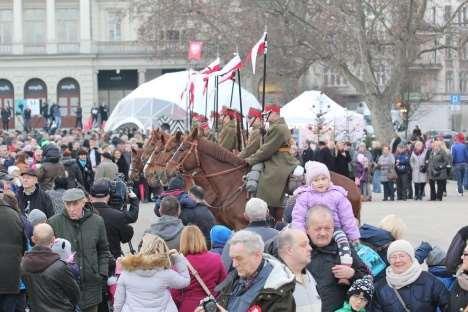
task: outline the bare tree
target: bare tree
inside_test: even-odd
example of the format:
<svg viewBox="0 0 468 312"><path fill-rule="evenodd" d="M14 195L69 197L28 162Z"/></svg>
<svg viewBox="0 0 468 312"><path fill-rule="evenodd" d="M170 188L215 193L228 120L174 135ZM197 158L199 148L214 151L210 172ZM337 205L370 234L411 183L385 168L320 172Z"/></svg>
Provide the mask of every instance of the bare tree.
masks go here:
<svg viewBox="0 0 468 312"><path fill-rule="evenodd" d="M155 47L159 46L165 30L183 29L185 38L202 39L209 43L211 52L216 51L225 56L237 47L242 51L248 51L267 25L269 39L268 80L281 84L287 100L301 92L303 87L298 81L314 64L325 64L338 71L367 103L372 114L372 122L377 135L382 142L390 142L394 132L391 115L391 109L401 95L411 78L410 72L417 66L423 66L425 55L447 49L457 49L456 42L440 44L443 38L452 31L451 22L461 8L468 1L464 1L440 26L427 16L432 0L238 0L135 0L134 8L142 22L140 29L141 39ZM252 81L256 87L262 77L258 75Z"/></svg>

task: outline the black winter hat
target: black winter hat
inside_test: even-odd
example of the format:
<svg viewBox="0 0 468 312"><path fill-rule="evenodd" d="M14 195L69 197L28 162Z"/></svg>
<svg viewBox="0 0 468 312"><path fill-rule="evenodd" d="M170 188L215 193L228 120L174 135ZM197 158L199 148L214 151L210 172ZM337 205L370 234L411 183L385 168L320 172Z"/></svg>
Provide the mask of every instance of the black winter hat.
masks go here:
<svg viewBox="0 0 468 312"><path fill-rule="evenodd" d="M363 277L363 278L355 280L349 289L347 293L350 298L353 295L358 295L362 293L366 299L370 302L372 299L374 288L372 276L368 275L367 275Z"/></svg>
<svg viewBox="0 0 468 312"><path fill-rule="evenodd" d="M180 176L176 176L171 179L168 184L168 190L180 189L184 189L185 187L185 183L182 177Z"/></svg>

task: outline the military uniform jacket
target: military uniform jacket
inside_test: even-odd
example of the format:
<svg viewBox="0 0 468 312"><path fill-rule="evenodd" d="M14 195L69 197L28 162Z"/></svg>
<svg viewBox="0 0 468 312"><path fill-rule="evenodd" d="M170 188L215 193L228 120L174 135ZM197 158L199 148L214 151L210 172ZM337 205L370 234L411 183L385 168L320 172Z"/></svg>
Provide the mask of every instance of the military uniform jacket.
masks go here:
<svg viewBox="0 0 468 312"><path fill-rule="evenodd" d="M245 159L251 166L261 162L264 162L264 171L260 179L256 196L266 201L270 207L281 207L283 194L288 178L291 173L299 163L289 152L284 151L280 151L280 148L288 149L291 137L291 133L284 119L280 118L279 120L270 123L270 127L267 132L264 138L264 142L258 150L252 155Z"/></svg>
<svg viewBox="0 0 468 312"><path fill-rule="evenodd" d="M238 145L237 136L236 125L236 121L232 120L225 125L223 127L220 134L219 140L219 144L228 150L232 152L233 150L237 149Z"/></svg>
<svg viewBox="0 0 468 312"><path fill-rule="evenodd" d="M254 126L249 134L249 136L248 141L246 146L239 155L239 157L244 159L250 156L256 152L260 147L262 137L260 129L260 127Z"/></svg>

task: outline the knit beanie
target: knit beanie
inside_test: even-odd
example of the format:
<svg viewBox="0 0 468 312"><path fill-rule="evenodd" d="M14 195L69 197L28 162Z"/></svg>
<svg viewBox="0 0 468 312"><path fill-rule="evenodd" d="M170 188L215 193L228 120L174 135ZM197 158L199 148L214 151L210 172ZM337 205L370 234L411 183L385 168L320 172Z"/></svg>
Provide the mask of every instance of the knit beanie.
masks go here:
<svg viewBox="0 0 468 312"><path fill-rule="evenodd" d="M318 176L323 175L329 178L330 180L330 173L326 165L322 163L315 161L309 161L305 163L306 175L306 181L307 185L311 184L312 180Z"/></svg>
<svg viewBox="0 0 468 312"><path fill-rule="evenodd" d="M363 278L355 280L349 289L347 293L350 298L353 295L359 295L362 293L369 303L372 299L374 288L372 276L368 275L367 275L363 277Z"/></svg>
<svg viewBox="0 0 468 312"><path fill-rule="evenodd" d="M60 257L60 259L66 262L68 262L72 259L73 255L70 242L68 240L61 238L56 238L51 248L53 252L57 253Z"/></svg>
<svg viewBox="0 0 468 312"><path fill-rule="evenodd" d="M232 232L230 229L223 225L216 225L211 228L210 233L210 238L212 246L224 246L227 241L228 241L232 234Z"/></svg>
<svg viewBox="0 0 468 312"><path fill-rule="evenodd" d="M168 184L168 190L183 189L185 188L185 183L182 177L180 176L176 176L171 179Z"/></svg>
<svg viewBox="0 0 468 312"><path fill-rule="evenodd" d="M387 260L390 261L390 258L393 253L398 252L404 252L410 256L414 261L415 257L415 252L414 248L408 241L404 240L396 240L389 245L387 252Z"/></svg>
<svg viewBox="0 0 468 312"><path fill-rule="evenodd" d="M28 220L34 228L37 224L44 223L47 221L47 218L45 214L41 210L37 209L33 209L29 214L28 216Z"/></svg>
<svg viewBox="0 0 468 312"><path fill-rule="evenodd" d="M445 261L446 253L444 250L437 246L433 246L432 250L431 251L426 259L426 262L428 266L432 266L445 265Z"/></svg>

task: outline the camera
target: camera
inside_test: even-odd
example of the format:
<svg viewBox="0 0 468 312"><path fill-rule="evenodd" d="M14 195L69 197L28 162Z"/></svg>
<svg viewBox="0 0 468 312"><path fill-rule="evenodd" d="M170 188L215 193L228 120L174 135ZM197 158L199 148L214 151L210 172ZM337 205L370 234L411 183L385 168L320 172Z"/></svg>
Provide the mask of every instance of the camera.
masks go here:
<svg viewBox="0 0 468 312"><path fill-rule="evenodd" d="M211 297L204 298L201 303L202 306L205 312L217 312L218 310L217 304L216 300L213 297L209 296Z"/></svg>

